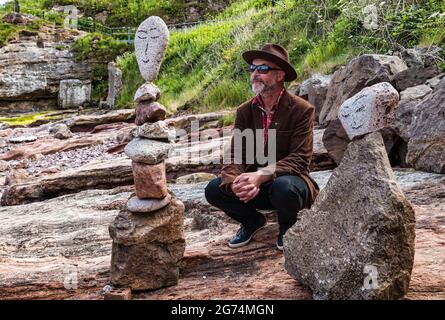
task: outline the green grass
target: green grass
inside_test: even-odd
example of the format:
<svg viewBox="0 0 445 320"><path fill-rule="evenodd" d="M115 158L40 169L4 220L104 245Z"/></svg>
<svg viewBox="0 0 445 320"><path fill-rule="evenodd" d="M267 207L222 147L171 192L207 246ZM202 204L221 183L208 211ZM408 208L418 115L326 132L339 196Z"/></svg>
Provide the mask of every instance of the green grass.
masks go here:
<svg viewBox="0 0 445 320"><path fill-rule="evenodd" d="M235 113L231 113L223 116L218 120L218 125L219 127L223 127L227 126L232 125L235 123L235 118L236 114Z"/></svg>
<svg viewBox="0 0 445 320"><path fill-rule="evenodd" d="M90 0L20 0L21 12L28 13L42 17L44 14L50 16L49 10L56 5L75 5L85 16L92 17L101 12L106 11L108 15L106 25L111 27L126 26L137 26L147 17L153 15L161 16L165 20L174 23L180 22L190 19L187 15L187 7L191 5L200 12L200 16L210 18L217 14L219 10L215 7L209 6L207 0L197 0L192 4L187 0ZM228 3L233 0L217 0L218 4ZM13 7L12 2L7 3L6 7L9 11ZM55 16L50 19L56 19Z"/></svg>
<svg viewBox="0 0 445 320"><path fill-rule="evenodd" d="M101 100L105 100L107 95L108 63L115 60L118 56L123 54L129 50L129 45L125 42L121 42L111 37L103 35L99 33L91 33L79 39L73 44L72 49L75 54L76 59L80 61L87 59L91 61L93 78L92 84L93 88L92 95L92 100L94 104L98 105Z"/></svg>
<svg viewBox="0 0 445 320"><path fill-rule="evenodd" d="M21 31L38 31L42 24L42 21L38 20L34 21L32 24L24 26L25 25L17 25L13 24L5 23L2 19L7 12L2 12L0 9L0 47L6 45L9 41L17 39Z"/></svg>
<svg viewBox="0 0 445 320"><path fill-rule="evenodd" d="M284 6L278 5L272 8L269 1L255 0L236 1L217 17L225 21L217 23L210 23L180 32L171 33L170 41L157 83L162 91L161 101L171 112L181 108L199 112L212 111L236 107L251 96L248 73L240 54L247 49L256 48L267 42L277 42L289 49L291 61L299 75L297 81L302 81L314 73L332 73L335 67L346 64L353 56L368 53L391 54L401 46L406 47L417 45L444 45L444 18L429 18L433 12L445 12L444 2L430 0L418 1L406 1L406 6L403 10L395 11L397 1L383 3L375 1L381 15L382 23L378 30L368 30L363 26L362 7L339 0L328 1L327 8L311 0L280 1ZM134 92L143 81L138 74L134 56L128 55L125 59L132 62L124 66L124 74L129 74L132 81L125 84L126 95L118 102L121 106L131 103L129 93Z"/></svg>

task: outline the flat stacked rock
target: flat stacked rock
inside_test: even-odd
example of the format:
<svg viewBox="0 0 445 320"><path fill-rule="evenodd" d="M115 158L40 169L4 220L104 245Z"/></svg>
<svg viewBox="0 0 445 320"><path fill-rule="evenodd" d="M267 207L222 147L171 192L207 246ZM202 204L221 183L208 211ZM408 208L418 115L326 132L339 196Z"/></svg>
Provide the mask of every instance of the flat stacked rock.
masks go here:
<svg viewBox="0 0 445 320"><path fill-rule="evenodd" d="M163 20L158 17L150 17L141 24L136 33L135 48L140 70L146 82L136 91L134 99L137 103L135 123L140 127L134 132L135 137L125 148L125 153L132 161L135 191L127 203L127 209L120 212L109 228L113 243L111 265L111 281L113 285L129 287L133 290L155 289L177 284L179 275L178 264L184 253L185 248L184 227L184 205L169 194L167 187L165 161L172 147L170 143L175 137L175 131L165 123L166 109L156 101L160 98L160 89L152 82L157 76L160 64L168 41L168 30Z"/></svg>

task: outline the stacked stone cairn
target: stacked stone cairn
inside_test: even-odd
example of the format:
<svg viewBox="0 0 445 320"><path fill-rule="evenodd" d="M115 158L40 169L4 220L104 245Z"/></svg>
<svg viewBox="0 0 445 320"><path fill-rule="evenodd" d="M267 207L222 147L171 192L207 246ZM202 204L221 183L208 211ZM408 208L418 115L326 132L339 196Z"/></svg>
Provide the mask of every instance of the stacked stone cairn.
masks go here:
<svg viewBox="0 0 445 320"><path fill-rule="evenodd" d="M136 33L135 44L137 58L141 74L147 82L140 87L135 94L137 105L135 123L139 126L134 132L135 137L125 148L126 155L131 159L134 178L135 192L127 202L127 208L119 213L108 229L113 240L111 264L111 283L116 286L139 290L156 289L177 284L179 276L179 262L183 256L185 248L184 227L184 205L167 191L165 160L173 145L169 142L175 137L175 131L170 129L165 122L166 109L156 101L160 98L160 91L152 81L157 77L164 52L168 42L168 28L160 17L151 16L140 25Z"/></svg>

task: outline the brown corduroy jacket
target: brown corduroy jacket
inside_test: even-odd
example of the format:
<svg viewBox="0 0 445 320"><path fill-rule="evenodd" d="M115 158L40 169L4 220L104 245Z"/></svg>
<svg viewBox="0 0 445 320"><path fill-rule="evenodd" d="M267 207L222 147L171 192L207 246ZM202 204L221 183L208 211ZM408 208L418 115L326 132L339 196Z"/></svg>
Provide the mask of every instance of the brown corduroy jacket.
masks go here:
<svg viewBox="0 0 445 320"><path fill-rule="evenodd" d="M234 144L234 139L246 129L253 129L256 142L257 136L262 133L254 129L262 129L262 117L261 110L256 106L252 105L252 100L246 101L237 108L234 130L231 143L230 158L230 163L223 166L221 173L222 182L220 188L226 188L239 175L244 172L252 172L256 171L260 168L267 170L273 175L273 180L282 175L297 175L304 179L310 189L311 201L305 205L308 209L311 206L319 192L319 188L317 184L309 175L309 165L312 158L313 146L313 124L315 112L314 107L305 100L290 93L286 90L281 99L273 117L270 129L276 129L276 163L267 163L259 165L256 156L252 164L246 164L246 146L248 150L249 148L245 139L242 144ZM254 154L257 154L257 149L263 142L262 137L258 137L260 143L254 143ZM268 144L260 148L260 154L267 155ZM242 153L242 157L237 164L234 160L234 154L239 154Z"/></svg>

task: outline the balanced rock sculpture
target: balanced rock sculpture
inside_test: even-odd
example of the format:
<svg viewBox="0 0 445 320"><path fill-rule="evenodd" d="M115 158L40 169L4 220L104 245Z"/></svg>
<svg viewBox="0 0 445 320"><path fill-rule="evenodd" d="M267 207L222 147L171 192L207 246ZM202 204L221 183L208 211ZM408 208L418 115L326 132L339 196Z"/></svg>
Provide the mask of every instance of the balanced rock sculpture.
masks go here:
<svg viewBox="0 0 445 320"><path fill-rule="evenodd" d="M148 82L142 85L135 94L135 100L138 104L136 111L136 124L140 126L135 132L136 137L126 145L125 153L131 159L135 186L135 194L131 196L127 203L127 208L119 213L109 228L113 243L111 265L111 281L113 285L129 287L133 290L155 289L177 284L179 275L179 262L184 254L185 244L183 220L184 220L184 205L167 191L165 160L168 156L175 134L174 129L170 129L164 121L166 114L165 108L155 101L160 98L160 90L152 82L157 76L168 40L168 29L160 17L150 17L138 27L135 41L136 55L141 73Z"/></svg>
<svg viewBox="0 0 445 320"><path fill-rule="evenodd" d="M351 139L340 165L335 169L325 188L321 190L311 209L306 209L299 212L299 218L284 236L284 245L285 267L290 275L311 288L315 299L398 299L403 297L408 290L414 258L415 221L414 210L398 185L387 155L381 133L377 131L387 119L376 120L378 116L384 117L393 111L396 94L388 85L382 84L384 90L373 91L372 87L367 90L379 94L369 97L353 97L349 108L342 108L342 122L349 132ZM380 112L388 109L388 114Z"/></svg>

